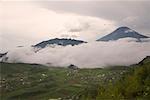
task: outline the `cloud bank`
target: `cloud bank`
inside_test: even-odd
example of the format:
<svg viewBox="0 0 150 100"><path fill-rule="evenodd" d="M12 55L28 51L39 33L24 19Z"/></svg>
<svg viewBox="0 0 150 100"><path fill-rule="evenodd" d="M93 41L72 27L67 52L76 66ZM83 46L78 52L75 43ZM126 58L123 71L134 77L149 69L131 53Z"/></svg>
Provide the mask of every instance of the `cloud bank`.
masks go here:
<svg viewBox="0 0 150 100"><path fill-rule="evenodd" d="M9 57L8 62L15 62L32 63L45 64L43 65L62 67L66 67L71 64L73 64L81 68L99 68L108 66L121 65L129 65L138 63L140 61L147 56L149 56L150 54L150 40L144 40L144 42L134 42L137 40L125 38L127 39L122 39L117 41L103 42L95 42L87 43L75 46L67 46L65 47L57 46L54 48L48 47L43 49L36 53L33 51L36 50L30 47L18 48L14 49L16 50L8 51L10 52L6 55Z"/></svg>

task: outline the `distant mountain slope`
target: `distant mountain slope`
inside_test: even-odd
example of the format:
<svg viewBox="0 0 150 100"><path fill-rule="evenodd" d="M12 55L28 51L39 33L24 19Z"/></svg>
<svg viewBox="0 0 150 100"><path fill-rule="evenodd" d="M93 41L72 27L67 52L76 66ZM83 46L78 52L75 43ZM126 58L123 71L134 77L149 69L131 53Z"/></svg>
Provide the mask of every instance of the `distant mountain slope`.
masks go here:
<svg viewBox="0 0 150 100"><path fill-rule="evenodd" d="M6 55L7 55L8 52L4 53L0 53L0 58Z"/></svg>
<svg viewBox="0 0 150 100"><path fill-rule="evenodd" d="M117 40L123 38L127 38L128 37L133 38L137 38L135 39L140 40L142 38L149 38L149 37L142 35L135 31L127 27L120 27L116 29L116 30L109 34L97 40L98 41L104 41Z"/></svg>
<svg viewBox="0 0 150 100"><path fill-rule="evenodd" d="M141 65L146 64L150 62L150 56L145 57L142 61L141 61L137 64Z"/></svg>
<svg viewBox="0 0 150 100"><path fill-rule="evenodd" d="M47 46L48 45L59 45L63 46L72 45L72 46L77 45L83 43L88 43L86 42L81 40L69 39L62 39L54 38L56 39L52 39L45 41L43 41L35 45L34 46L34 47L38 47L43 48Z"/></svg>
<svg viewBox="0 0 150 100"><path fill-rule="evenodd" d="M7 61L8 57L6 57L6 56L8 52L4 53L0 53L0 62L4 62Z"/></svg>

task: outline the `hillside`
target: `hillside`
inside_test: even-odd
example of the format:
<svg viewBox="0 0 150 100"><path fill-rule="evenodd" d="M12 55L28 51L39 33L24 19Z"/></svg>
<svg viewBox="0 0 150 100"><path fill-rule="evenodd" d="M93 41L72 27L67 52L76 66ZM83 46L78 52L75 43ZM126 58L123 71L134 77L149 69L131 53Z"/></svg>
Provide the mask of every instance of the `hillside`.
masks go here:
<svg viewBox="0 0 150 100"><path fill-rule="evenodd" d="M94 89L90 87L89 89L88 87L88 91L84 91L84 93L80 95L81 98L79 99L86 100L97 100L110 99L110 98L114 100L129 100L133 99L140 100L149 100L150 96L150 57L148 56L139 63L130 67L132 67L127 73L123 75L124 76L115 82L114 83L112 82L106 84L98 85L100 86L95 86ZM95 93L92 92L95 91Z"/></svg>
<svg viewBox="0 0 150 100"><path fill-rule="evenodd" d="M141 63L129 67L121 66L114 67L101 69L102 68L92 69L78 69L76 70L68 68L50 67L34 64L27 64L19 63L21 64L9 63L0 63L1 75L1 82L0 87L1 91L0 92L2 100L14 100L18 99L25 100L43 100L56 99L61 98L62 100L66 99L81 100L86 100L84 99L92 100L89 98L95 99L103 97L104 98L112 98L110 94L111 94L115 93L114 98L116 98L120 95L117 91L120 93L122 98L132 98L135 96L137 99L138 97L143 98L145 95L145 98L150 96L150 89L149 91L150 83L150 66L150 59L145 58L142 62L142 65ZM137 90L136 86L138 86ZM140 80L143 79L142 81ZM121 90L119 89L122 88ZM138 89L143 89L141 90ZM101 94L98 93L103 93Z"/></svg>

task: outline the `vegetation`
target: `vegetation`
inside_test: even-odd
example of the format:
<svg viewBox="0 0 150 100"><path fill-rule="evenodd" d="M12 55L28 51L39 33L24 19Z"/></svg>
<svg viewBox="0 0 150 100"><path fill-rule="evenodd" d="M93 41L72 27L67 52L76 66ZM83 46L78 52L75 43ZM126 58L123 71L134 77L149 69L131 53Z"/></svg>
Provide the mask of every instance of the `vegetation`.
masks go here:
<svg viewBox="0 0 150 100"><path fill-rule="evenodd" d="M0 63L1 80L0 89L1 100L49 100L53 99L62 100L66 100L70 99L75 100L93 100L114 99L114 100L121 99L137 99L141 100L150 98L150 59L148 58L149 59L145 59L141 62L139 64L128 67L118 66L120 67L114 67L102 69L101 68L97 69L74 69L54 67L48 67L40 65L32 64L24 64L22 63L18 64L12 63L14 64L6 63Z"/></svg>
<svg viewBox="0 0 150 100"><path fill-rule="evenodd" d="M86 100L92 100L90 99L99 100L108 99L121 100L119 99L124 100L134 99L143 100L149 100L150 98L150 59L148 56L147 59L145 59L137 65L131 66L132 67L127 73L123 75L123 77L118 80L114 83L110 82L110 83L100 85L94 88L93 87L88 88L88 91L85 91L81 96L80 94L81 99ZM93 93L94 90L94 95Z"/></svg>

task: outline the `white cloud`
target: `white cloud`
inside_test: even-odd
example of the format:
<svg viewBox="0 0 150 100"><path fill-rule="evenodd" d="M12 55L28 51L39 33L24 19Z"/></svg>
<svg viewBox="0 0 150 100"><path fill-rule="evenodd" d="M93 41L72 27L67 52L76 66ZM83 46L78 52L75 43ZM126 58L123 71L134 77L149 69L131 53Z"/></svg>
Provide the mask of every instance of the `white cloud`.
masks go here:
<svg viewBox="0 0 150 100"><path fill-rule="evenodd" d="M12 2L2 2L2 7L1 5L2 11L2 15L0 19L3 24L0 28L1 42L6 46L2 45L2 48L7 48L11 49L13 46L24 45L32 45L31 43L35 44L37 42L56 37L67 36L71 37L72 36L76 37L76 35L78 39L91 40L95 40L95 38L98 34L110 32L114 28L115 24L115 22L108 20L95 17L76 15L78 14L68 13L63 12L65 13L54 12L54 11L39 7L40 6L33 4L35 3L27 2L19 2L16 1ZM69 30L81 30L78 32L73 32ZM11 40L11 47L9 47L10 43ZM9 42L7 41L10 40Z"/></svg>
<svg viewBox="0 0 150 100"><path fill-rule="evenodd" d="M45 64L43 65L51 64L51 66L58 66L65 67L69 65L70 64L74 64L81 68L88 68L103 67L117 65L128 65L135 64L142 60L145 57L150 55L150 49L149 44L150 46L150 40L141 43L139 42L135 42L135 40L130 38L126 39L122 39L117 41L105 42L95 42L87 43L75 46L70 46L62 47L58 46L54 48L48 47L43 49L36 53L34 53L34 49L30 47L31 48L18 48L9 52L7 56L9 57L8 61L11 62L17 62L32 63Z"/></svg>

